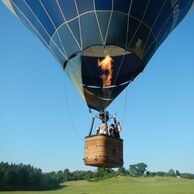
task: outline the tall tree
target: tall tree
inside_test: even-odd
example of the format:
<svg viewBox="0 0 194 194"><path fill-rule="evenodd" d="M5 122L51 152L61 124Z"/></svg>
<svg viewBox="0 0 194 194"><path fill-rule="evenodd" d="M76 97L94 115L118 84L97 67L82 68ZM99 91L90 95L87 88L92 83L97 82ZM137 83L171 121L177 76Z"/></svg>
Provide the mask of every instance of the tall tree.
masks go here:
<svg viewBox="0 0 194 194"><path fill-rule="evenodd" d="M130 175L135 176L143 176L145 174L147 167L148 166L144 163L138 163L136 164L130 165L129 167L129 171Z"/></svg>
<svg viewBox="0 0 194 194"><path fill-rule="evenodd" d="M172 169L170 169L167 174L168 176L172 176L172 177L176 176L175 171Z"/></svg>

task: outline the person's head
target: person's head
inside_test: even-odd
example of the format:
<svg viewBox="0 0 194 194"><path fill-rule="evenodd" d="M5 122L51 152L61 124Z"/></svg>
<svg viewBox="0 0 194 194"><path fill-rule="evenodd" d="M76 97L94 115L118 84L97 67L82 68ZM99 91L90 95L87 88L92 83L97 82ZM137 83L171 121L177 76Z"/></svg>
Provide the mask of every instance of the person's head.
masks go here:
<svg viewBox="0 0 194 194"><path fill-rule="evenodd" d="M99 117L102 121L104 118L104 114L101 113L99 116Z"/></svg>

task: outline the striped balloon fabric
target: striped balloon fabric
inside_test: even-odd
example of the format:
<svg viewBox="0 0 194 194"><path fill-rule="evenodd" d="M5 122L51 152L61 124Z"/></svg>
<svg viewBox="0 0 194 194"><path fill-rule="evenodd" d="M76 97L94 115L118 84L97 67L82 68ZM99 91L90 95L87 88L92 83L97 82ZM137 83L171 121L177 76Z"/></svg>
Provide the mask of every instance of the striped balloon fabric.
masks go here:
<svg viewBox="0 0 194 194"><path fill-rule="evenodd" d="M86 103L89 107L103 112L107 107L120 93L145 67L157 49L165 39L182 20L186 15L193 3L193 0L2 0L10 10L34 35L38 37L41 41L61 65Z"/></svg>

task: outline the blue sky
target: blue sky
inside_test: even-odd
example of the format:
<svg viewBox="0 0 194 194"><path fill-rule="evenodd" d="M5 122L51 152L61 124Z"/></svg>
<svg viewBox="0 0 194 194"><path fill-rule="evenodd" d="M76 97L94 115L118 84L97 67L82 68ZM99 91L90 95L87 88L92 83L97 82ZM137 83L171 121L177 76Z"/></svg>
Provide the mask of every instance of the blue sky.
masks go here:
<svg viewBox="0 0 194 194"><path fill-rule="evenodd" d="M91 121L91 116L88 112L88 109L66 76L62 69L43 45L8 11L2 3L0 3L0 118L0 161L29 164L47 171L57 170L67 168L71 170L80 169L94 169L89 167L85 167L83 163L84 138L88 133ZM194 172L194 51L194 11L191 11L185 19L165 41L155 54L145 69L125 91L115 101L109 108L110 112L115 113L122 123L123 131L121 135L124 140L124 165L127 169L129 165L139 162L145 162L148 166L148 170L153 171L167 171L172 168L181 172Z"/></svg>

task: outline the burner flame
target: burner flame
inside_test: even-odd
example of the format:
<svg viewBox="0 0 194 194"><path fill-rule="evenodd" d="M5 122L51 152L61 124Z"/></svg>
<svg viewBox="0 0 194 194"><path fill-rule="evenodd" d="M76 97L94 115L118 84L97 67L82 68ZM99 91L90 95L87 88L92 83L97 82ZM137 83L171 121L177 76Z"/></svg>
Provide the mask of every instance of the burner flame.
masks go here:
<svg viewBox="0 0 194 194"><path fill-rule="evenodd" d="M111 85L112 73L113 72L112 68L112 64L113 60L110 56L111 55L107 54L104 59L100 61L98 58L98 67L100 67L103 73L102 72L101 78L103 82L103 87L106 87Z"/></svg>

